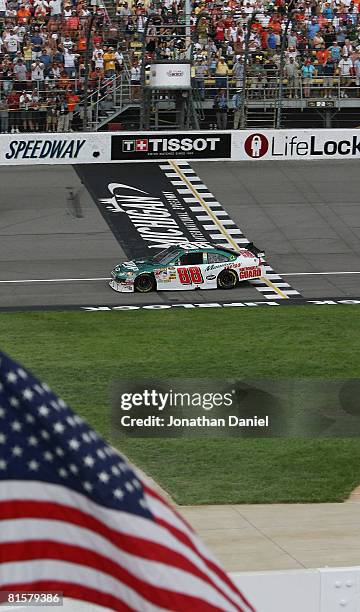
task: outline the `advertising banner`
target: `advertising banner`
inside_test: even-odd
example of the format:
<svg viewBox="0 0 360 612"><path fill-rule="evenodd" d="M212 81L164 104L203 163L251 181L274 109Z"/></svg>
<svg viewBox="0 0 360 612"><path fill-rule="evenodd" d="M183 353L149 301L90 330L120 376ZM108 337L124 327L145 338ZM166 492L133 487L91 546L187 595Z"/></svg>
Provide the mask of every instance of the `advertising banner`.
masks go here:
<svg viewBox="0 0 360 612"><path fill-rule="evenodd" d="M218 133L214 131L200 133L196 132L173 133L165 135L157 132L152 132L145 134L139 133L130 137L129 135L113 136L111 147L111 157L113 161L123 160L132 161L155 159L168 159L172 158L183 159L205 159L218 158L229 159L231 156L231 132L225 133Z"/></svg>
<svg viewBox="0 0 360 612"><path fill-rule="evenodd" d="M256 161L309 161L339 159L343 160L360 158L360 133L357 129L309 130L219 130L171 132L159 131L148 132L68 133L45 134L41 133L0 135L0 165L75 164L101 164L115 162L153 162L171 159L193 160Z"/></svg>

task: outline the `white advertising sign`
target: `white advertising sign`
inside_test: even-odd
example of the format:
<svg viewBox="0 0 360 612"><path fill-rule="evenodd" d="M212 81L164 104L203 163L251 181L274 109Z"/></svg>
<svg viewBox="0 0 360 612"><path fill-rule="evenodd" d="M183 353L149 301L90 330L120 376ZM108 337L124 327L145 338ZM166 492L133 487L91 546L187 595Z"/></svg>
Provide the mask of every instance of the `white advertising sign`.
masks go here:
<svg viewBox="0 0 360 612"><path fill-rule="evenodd" d="M152 64L150 69L149 82L150 87L158 89L191 89L191 78L190 65L189 63L179 64L172 64Z"/></svg>
<svg viewBox="0 0 360 612"><path fill-rule="evenodd" d="M138 132L63 133L51 134L45 133L0 135L0 165L76 164L156 162L170 158L176 158L190 161L195 158L199 160L248 161L255 163L259 161L308 161L340 159L360 159L360 131L355 129L339 130L244 130L163 132Z"/></svg>
<svg viewBox="0 0 360 612"><path fill-rule="evenodd" d="M348 129L316 130L307 129L305 130L255 130L233 131L231 161L256 161L260 160L283 161L299 160L297 161L334 159L349 159L360 158L360 131Z"/></svg>

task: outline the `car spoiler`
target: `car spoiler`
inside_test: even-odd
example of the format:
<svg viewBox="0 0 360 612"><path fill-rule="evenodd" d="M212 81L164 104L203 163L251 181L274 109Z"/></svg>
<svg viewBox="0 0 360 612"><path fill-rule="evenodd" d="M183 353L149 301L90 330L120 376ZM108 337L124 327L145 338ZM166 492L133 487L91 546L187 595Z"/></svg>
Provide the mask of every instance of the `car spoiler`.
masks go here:
<svg viewBox="0 0 360 612"><path fill-rule="evenodd" d="M244 248L252 253L256 256L264 256L265 254L263 250L255 246L253 242L249 242L248 244L244 244L243 247Z"/></svg>

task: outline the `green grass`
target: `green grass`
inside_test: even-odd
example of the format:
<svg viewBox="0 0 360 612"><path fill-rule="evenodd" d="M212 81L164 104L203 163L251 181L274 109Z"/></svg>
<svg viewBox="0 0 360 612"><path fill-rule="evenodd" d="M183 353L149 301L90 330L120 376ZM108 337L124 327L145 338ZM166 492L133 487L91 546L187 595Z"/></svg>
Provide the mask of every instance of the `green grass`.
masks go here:
<svg viewBox="0 0 360 612"><path fill-rule="evenodd" d="M176 377L219 378L360 378L360 309L356 306L294 306L275 309L205 309L193 311L63 312L1 313L0 318L1 348L30 368L67 401L109 440L109 383L116 378ZM198 440L134 439L126 438L121 441L121 450L155 479L181 504L340 501L360 482L360 445L357 438L341 439L206 439Z"/></svg>

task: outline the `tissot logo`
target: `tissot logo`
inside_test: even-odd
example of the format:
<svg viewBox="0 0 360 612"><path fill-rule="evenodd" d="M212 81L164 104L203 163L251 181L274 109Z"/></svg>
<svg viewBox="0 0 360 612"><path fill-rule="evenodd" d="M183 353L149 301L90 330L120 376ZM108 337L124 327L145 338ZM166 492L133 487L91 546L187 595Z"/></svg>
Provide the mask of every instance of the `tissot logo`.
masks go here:
<svg viewBox="0 0 360 612"><path fill-rule="evenodd" d="M117 136L112 136L112 160L118 160L122 159L135 160L166 157L167 158L180 158L185 159L190 157L203 159L212 158L231 158L231 134L216 134L212 133L203 133L199 134L193 133L176 134L169 136L151 134L147 134L140 138L136 138Z"/></svg>

